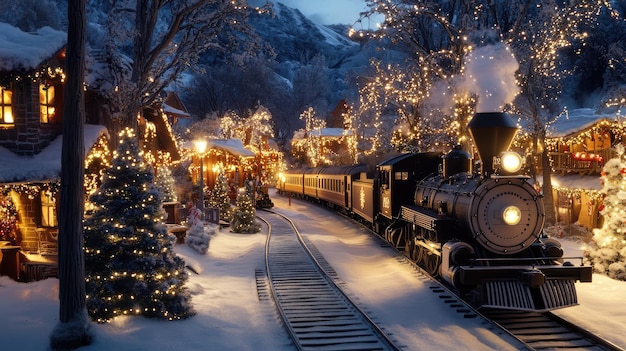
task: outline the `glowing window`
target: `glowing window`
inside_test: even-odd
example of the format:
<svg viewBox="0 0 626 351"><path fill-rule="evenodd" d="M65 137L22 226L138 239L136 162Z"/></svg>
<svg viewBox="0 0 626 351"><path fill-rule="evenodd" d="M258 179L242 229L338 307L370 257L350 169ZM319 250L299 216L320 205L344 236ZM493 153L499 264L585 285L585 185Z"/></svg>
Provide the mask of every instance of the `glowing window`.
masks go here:
<svg viewBox="0 0 626 351"><path fill-rule="evenodd" d="M408 180L408 172L395 172L395 180Z"/></svg>
<svg viewBox="0 0 626 351"><path fill-rule="evenodd" d="M10 125L14 124L14 120L12 108L12 92L3 87L0 86L0 125Z"/></svg>
<svg viewBox="0 0 626 351"><path fill-rule="evenodd" d="M58 225L56 213L56 200L53 194L49 191L46 190L41 192L41 211L42 209L41 226L44 227L57 227Z"/></svg>
<svg viewBox="0 0 626 351"><path fill-rule="evenodd" d="M40 123L50 123L54 119L55 113L55 87L51 85L45 84L41 84L39 89L40 103Z"/></svg>

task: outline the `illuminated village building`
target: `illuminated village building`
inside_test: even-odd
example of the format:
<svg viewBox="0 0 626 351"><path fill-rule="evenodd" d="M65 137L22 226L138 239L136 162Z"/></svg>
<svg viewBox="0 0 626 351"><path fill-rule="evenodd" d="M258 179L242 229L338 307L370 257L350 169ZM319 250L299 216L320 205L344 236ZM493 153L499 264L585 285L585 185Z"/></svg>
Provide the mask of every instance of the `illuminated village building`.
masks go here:
<svg viewBox="0 0 626 351"><path fill-rule="evenodd" d="M0 58L0 247L0 275L7 275L16 280L29 281L57 276L57 244L59 234L57 216L59 201L59 185L61 168L63 93L66 33L47 28L34 33L26 33L5 23L0 23L0 30L7 35L1 44L8 48L15 47L14 53L4 53ZM121 128L111 118L106 99L88 87L85 93L86 124L84 129L85 161L85 197L101 184L103 171L110 165L112 146L117 136L116 130ZM182 118L184 110L163 106L145 108L139 122L140 140L146 156L154 167L182 159L168 119ZM170 114L166 114L163 110L169 110Z"/></svg>
<svg viewBox="0 0 626 351"><path fill-rule="evenodd" d="M617 156L613 146L619 143L624 143L626 132L626 123L619 113L605 114L597 114L594 110L588 109L573 110L567 117L562 117L549 127L549 136L546 141L552 168L552 178L553 192L557 214L557 221L565 223L577 223L589 229L601 227L601 217L599 213L602 202L602 195L600 191L602 187L600 176L605 162Z"/></svg>

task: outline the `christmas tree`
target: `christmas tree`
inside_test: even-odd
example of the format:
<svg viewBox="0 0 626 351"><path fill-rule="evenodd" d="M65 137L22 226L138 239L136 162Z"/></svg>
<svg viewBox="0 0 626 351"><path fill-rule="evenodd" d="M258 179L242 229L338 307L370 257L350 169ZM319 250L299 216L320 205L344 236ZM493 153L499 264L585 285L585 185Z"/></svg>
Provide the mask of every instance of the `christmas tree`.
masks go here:
<svg viewBox="0 0 626 351"><path fill-rule="evenodd" d="M255 233L259 232L261 228L260 224L256 222L256 210L249 196L244 189L240 189L237 196L236 205L232 212L230 227L233 232L240 233Z"/></svg>
<svg viewBox="0 0 626 351"><path fill-rule="evenodd" d="M11 198L7 197L6 199L0 199L0 241L9 241L11 245L15 245L17 242L17 217L18 213L16 208Z"/></svg>
<svg viewBox="0 0 626 351"><path fill-rule="evenodd" d="M229 193L230 188L229 187L227 179L223 171L220 171L217 176L216 182L213 190L210 195L209 202L210 206L214 207L219 209L219 216L221 220L227 221L230 219L231 209Z"/></svg>
<svg viewBox="0 0 626 351"><path fill-rule="evenodd" d="M84 224L85 268L88 314L96 321L102 323L123 315L141 315L146 317L172 320L186 318L192 314L191 295L184 285L188 277L184 261L173 253L173 237L169 235L163 222L162 194L153 184L154 176L148 165L144 163L136 140L131 130L127 129L120 134L120 145L114 156L111 167L105 171L102 185L89 199L93 209Z"/></svg>
<svg viewBox="0 0 626 351"><path fill-rule="evenodd" d="M619 143L616 148L619 157L608 160L605 165L601 177L604 188L600 191L604 194L603 207L600 212L604 220L602 228L594 229L593 242L586 252L586 257L593 265L596 272L602 273L619 280L626 280L626 213L625 209L626 203L626 164L624 160L624 147Z"/></svg>
<svg viewBox="0 0 626 351"><path fill-rule="evenodd" d="M171 171L167 166L162 165L158 167L157 172L155 178L155 184L160 191L163 195L163 202L173 202L177 201L177 197L175 191L175 181Z"/></svg>

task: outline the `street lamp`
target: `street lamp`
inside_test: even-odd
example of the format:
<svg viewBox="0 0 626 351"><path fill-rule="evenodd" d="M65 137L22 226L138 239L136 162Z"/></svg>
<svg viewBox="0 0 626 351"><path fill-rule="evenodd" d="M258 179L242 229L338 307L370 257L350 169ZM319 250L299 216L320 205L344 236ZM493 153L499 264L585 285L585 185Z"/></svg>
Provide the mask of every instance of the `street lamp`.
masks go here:
<svg viewBox="0 0 626 351"><path fill-rule="evenodd" d="M203 167L203 160L207 145L207 141L199 139L194 141L195 146L196 150L200 156L200 188L199 209L201 214L201 218L204 219L204 194L203 190L204 186Z"/></svg>

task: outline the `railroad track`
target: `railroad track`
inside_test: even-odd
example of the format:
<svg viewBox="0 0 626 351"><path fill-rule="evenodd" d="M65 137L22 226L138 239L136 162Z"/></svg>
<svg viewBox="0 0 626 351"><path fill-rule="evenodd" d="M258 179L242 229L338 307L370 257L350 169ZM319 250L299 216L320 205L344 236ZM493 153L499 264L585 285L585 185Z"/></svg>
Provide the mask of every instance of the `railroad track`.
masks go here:
<svg viewBox="0 0 626 351"><path fill-rule="evenodd" d="M472 318L477 315L482 317L489 322L500 328L523 344L527 350L610 351L626 351L626 350L552 313L543 313L507 310L487 309L476 310L467 303L450 305L459 307L458 311L465 311L464 318ZM442 298L449 296L459 297L398 250L389 245L393 249L418 271L439 286L432 289L441 294ZM378 239L384 244L389 244L367 226L345 215L339 215L365 228L373 237Z"/></svg>
<svg viewBox="0 0 626 351"><path fill-rule="evenodd" d="M623 351L625 350L551 313L544 313L517 311L497 310L489 309L480 312L485 316L528 345L531 350L583 350L587 351L592 350L602 351L611 350L619 350Z"/></svg>
<svg viewBox="0 0 626 351"><path fill-rule="evenodd" d="M450 301L450 307L455 308L458 313L462 314L464 318L481 318L515 339L519 344L519 349L534 350L583 350L587 351L602 350L616 350L625 351L625 349L618 346L551 313L542 313L518 311L482 309L476 310L446 287L435 279L396 249L398 257L402 257L404 262L414 267L420 274L433 283L432 292L439 294L443 301ZM350 220L368 230L374 238L380 239L381 245L392 247L368 227L350 217L339 214L340 216Z"/></svg>
<svg viewBox="0 0 626 351"><path fill-rule="evenodd" d="M307 247L293 223L283 216L271 211L260 211L256 213L260 219L267 223L269 230L266 246L266 269L271 297L275 302L286 328L298 350L400 350L388 336L357 306L341 291L325 273Z"/></svg>

